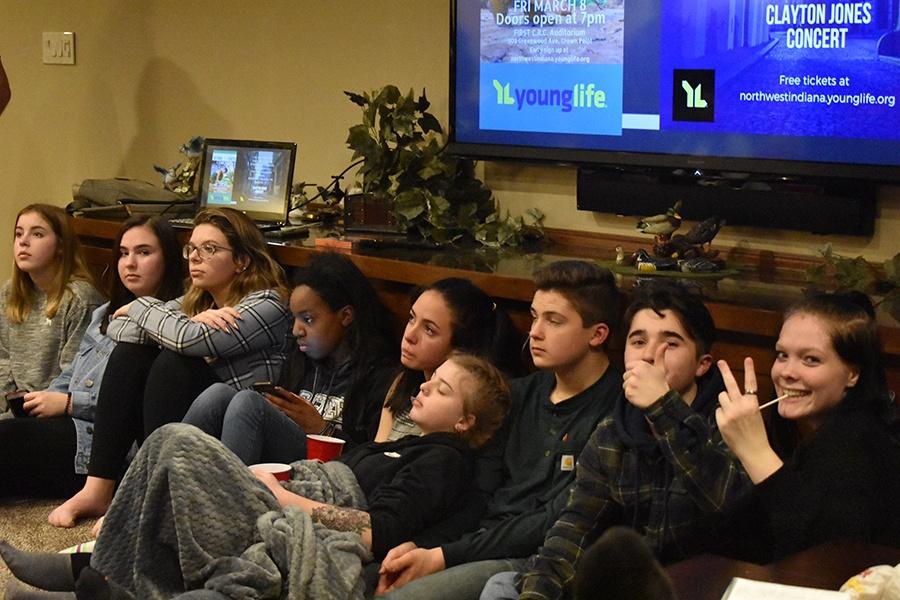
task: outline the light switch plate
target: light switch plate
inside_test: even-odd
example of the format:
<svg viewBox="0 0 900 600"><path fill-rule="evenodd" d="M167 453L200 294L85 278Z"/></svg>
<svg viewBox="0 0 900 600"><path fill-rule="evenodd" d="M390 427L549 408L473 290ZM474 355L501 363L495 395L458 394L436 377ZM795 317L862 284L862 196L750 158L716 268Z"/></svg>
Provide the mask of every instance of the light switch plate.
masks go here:
<svg viewBox="0 0 900 600"><path fill-rule="evenodd" d="M75 64L75 36L73 32L43 32L42 39L42 55L44 64Z"/></svg>

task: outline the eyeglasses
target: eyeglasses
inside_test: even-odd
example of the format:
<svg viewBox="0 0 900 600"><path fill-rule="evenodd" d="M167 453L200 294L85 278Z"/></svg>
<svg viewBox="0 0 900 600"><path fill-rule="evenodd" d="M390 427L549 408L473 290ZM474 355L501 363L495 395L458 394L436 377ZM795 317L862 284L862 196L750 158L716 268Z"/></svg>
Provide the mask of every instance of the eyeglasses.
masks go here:
<svg viewBox="0 0 900 600"><path fill-rule="evenodd" d="M184 259L189 259L192 253L196 250L200 259L203 260L209 260L219 251L233 251L232 249L207 242L197 246L191 243L188 243L183 246L182 253Z"/></svg>

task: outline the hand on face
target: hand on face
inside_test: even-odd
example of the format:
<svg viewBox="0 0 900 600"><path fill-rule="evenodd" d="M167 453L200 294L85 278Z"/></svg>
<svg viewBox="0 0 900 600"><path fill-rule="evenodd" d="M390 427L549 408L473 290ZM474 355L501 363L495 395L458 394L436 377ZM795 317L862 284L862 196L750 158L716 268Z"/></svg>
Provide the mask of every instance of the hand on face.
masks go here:
<svg viewBox="0 0 900 600"><path fill-rule="evenodd" d="M626 369L623 385L625 396L628 401L639 408L647 408L668 392L670 388L666 379L665 355L668 347L666 343L659 343L655 349L653 363L642 360L633 361L625 365Z"/></svg>

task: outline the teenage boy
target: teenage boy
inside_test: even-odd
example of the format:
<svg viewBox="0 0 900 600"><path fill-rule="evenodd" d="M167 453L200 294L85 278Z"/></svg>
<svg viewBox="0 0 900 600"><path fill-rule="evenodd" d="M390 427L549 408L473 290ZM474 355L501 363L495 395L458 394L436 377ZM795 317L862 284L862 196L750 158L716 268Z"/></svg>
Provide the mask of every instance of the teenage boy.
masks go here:
<svg viewBox="0 0 900 600"><path fill-rule="evenodd" d="M575 568L585 549L611 526L625 524L637 531L661 562L673 561L701 551L711 542L714 515L753 486L715 429L717 399L724 386L717 369L710 370L712 360L709 351L715 335L713 320L701 300L674 282L654 282L640 287L623 318L627 332L624 355L625 369L623 391L612 414L601 422L579 458L576 482L570 501L548 534L537 556L531 559L519 584L522 594L510 593L511 574L502 574L491 581L482 598L554 599L571 596Z"/></svg>
<svg viewBox="0 0 900 600"><path fill-rule="evenodd" d="M618 318L618 294L612 274L590 263L575 260L552 263L535 274L536 289L531 306L532 324L529 333L530 354L539 372L511 382L513 402L493 469L502 479L490 499L477 529L450 543L428 543L425 538L398 546L389 553L382 564L378 593L388 592L387 598L476 600L489 576L518 567L516 561L534 553L565 504L574 478L576 460L597 423L610 412L621 385L621 371L610 365L604 346Z"/></svg>

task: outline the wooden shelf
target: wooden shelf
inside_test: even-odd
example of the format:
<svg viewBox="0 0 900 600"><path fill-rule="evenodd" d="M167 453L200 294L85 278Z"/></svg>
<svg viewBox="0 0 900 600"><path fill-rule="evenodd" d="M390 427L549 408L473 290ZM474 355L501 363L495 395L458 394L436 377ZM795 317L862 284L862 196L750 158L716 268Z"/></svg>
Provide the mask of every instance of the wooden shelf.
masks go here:
<svg viewBox="0 0 900 600"><path fill-rule="evenodd" d="M531 275L544 264L564 258L609 259L618 245L628 249L640 243L641 239L550 230L551 243L540 251L442 250L383 249L351 251L347 255L372 281L400 323L405 322L408 309L407 294L411 287L427 285L445 277L464 277L478 285L508 310L515 324L525 332L530 324L529 304L535 288ZM791 281L791 277L758 277L759 273L775 273L778 269L767 267L776 259L788 267L787 272L804 270L805 259L787 256L766 258L765 253L756 252L756 264L748 275L716 282L701 290L719 331L719 338L713 352L740 372L744 355L753 357L763 397L772 390L767 371L774 358L774 343L779 330L782 309L801 296L802 284ZM119 226L119 222L97 219L75 218L75 228L93 267L102 270ZM270 241L270 248L275 258L287 268L304 265L317 250L311 240ZM881 327L890 384L894 390L900 390L900 329L894 326ZM622 292L627 296L633 281L626 279L622 281ZM730 262L735 252L726 250ZM752 259L752 252L741 251ZM613 345L620 350L620 342Z"/></svg>

